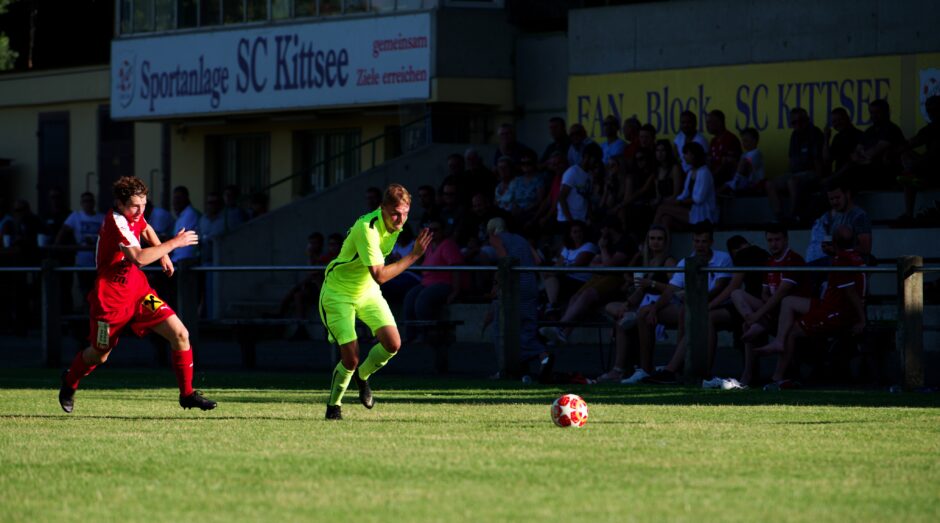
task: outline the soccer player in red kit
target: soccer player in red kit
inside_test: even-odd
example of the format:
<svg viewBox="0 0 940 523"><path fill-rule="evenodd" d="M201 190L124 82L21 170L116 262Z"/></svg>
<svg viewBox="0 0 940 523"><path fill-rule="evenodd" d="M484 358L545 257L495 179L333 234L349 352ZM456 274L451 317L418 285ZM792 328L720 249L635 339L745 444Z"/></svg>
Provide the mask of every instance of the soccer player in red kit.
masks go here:
<svg viewBox="0 0 940 523"><path fill-rule="evenodd" d="M142 181L134 177L122 177L113 184L115 208L107 215L99 232L96 253L97 274L94 286L87 298L90 306L90 346L79 352L63 375L59 396L60 405L65 412L72 413L74 406L74 396L80 380L106 361L111 351L117 345L119 332L128 324L138 337L150 330L170 341L173 366L180 391L179 403L184 409L195 408L210 410L216 407L216 402L207 399L192 388L193 360L187 330L173 310L157 296L140 268L156 261L160 262L165 273L171 276L175 270L167 254L178 248L197 245L199 236L193 231L180 230L175 237L163 243L144 218L148 189ZM143 248L139 242L142 237L150 246Z"/></svg>

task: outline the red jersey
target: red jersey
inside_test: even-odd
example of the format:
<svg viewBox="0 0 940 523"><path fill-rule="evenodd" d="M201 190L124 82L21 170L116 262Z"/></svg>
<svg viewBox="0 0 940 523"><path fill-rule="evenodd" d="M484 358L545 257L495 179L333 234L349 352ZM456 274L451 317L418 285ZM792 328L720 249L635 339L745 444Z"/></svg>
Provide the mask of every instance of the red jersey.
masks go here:
<svg viewBox="0 0 940 523"><path fill-rule="evenodd" d="M863 272L831 272L828 277L826 289L821 301L823 306L830 310L842 309L849 310L850 304L844 295L845 290L852 286L864 301L867 291L867 275ZM833 259L832 267L861 267L865 265L865 261L860 254L852 249L837 252Z"/></svg>
<svg viewBox="0 0 940 523"><path fill-rule="evenodd" d="M798 273L774 272L767 272L765 276L763 285L769 288L770 295L775 294L781 283L785 281L790 283L802 291L802 283L807 278L800 278ZM778 258L769 258L766 264L767 267L786 267L805 266L805 261L802 256L788 248L784 254ZM797 295L803 295L798 293L793 293Z"/></svg>
<svg viewBox="0 0 940 523"><path fill-rule="evenodd" d="M96 259L97 275L95 287L90 298L96 298L98 304L103 310L116 309L130 301L137 300L151 289L145 274L134 263L127 259L122 251L121 246L140 247L140 236L147 226L146 220L142 217L136 222L130 222L118 212L112 211L105 219L99 232L96 250Z"/></svg>

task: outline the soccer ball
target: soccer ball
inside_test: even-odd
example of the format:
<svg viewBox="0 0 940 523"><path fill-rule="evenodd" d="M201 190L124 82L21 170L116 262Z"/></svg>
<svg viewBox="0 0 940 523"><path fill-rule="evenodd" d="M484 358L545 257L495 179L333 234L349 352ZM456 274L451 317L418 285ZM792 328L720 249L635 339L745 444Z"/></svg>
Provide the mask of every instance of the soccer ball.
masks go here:
<svg viewBox="0 0 940 523"><path fill-rule="evenodd" d="M586 402L579 396L572 394L565 394L554 401L551 411L552 420L557 426L565 428L570 427L582 427L586 424L588 417L588 408Z"/></svg>

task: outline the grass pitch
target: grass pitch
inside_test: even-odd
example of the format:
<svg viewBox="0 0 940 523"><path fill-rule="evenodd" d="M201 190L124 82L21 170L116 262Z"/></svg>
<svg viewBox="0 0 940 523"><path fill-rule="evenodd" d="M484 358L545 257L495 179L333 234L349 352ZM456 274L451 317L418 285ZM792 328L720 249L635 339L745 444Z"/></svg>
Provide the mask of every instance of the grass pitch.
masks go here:
<svg viewBox="0 0 940 523"><path fill-rule="evenodd" d="M347 397L343 422L323 421L327 375L209 373L198 386L220 406L212 412L181 411L171 371L132 371L102 368L83 382L73 415L61 413L57 401L58 372L0 370L0 520L5 521L583 521L783 521L940 521L940 404L937 395L846 391L728 392L672 388L581 387L551 388L499 382L405 378L378 374L373 381L378 404L371 412L358 405L354 390ZM591 409L585 429L558 429L550 423L549 403L563 391L583 395Z"/></svg>

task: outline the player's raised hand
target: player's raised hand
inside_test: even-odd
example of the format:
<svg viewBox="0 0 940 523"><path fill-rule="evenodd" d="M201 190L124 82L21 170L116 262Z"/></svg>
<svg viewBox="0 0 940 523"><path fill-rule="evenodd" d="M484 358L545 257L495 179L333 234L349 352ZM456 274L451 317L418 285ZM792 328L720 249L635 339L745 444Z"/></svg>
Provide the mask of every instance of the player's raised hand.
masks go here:
<svg viewBox="0 0 940 523"><path fill-rule="evenodd" d="M184 228L182 228L173 239L177 244L176 248L184 247L193 246L198 244L198 234L194 231L188 231Z"/></svg>
<svg viewBox="0 0 940 523"><path fill-rule="evenodd" d="M432 239L432 234L428 228L423 228L415 240L413 247L412 252L416 257L420 257L424 254Z"/></svg>

